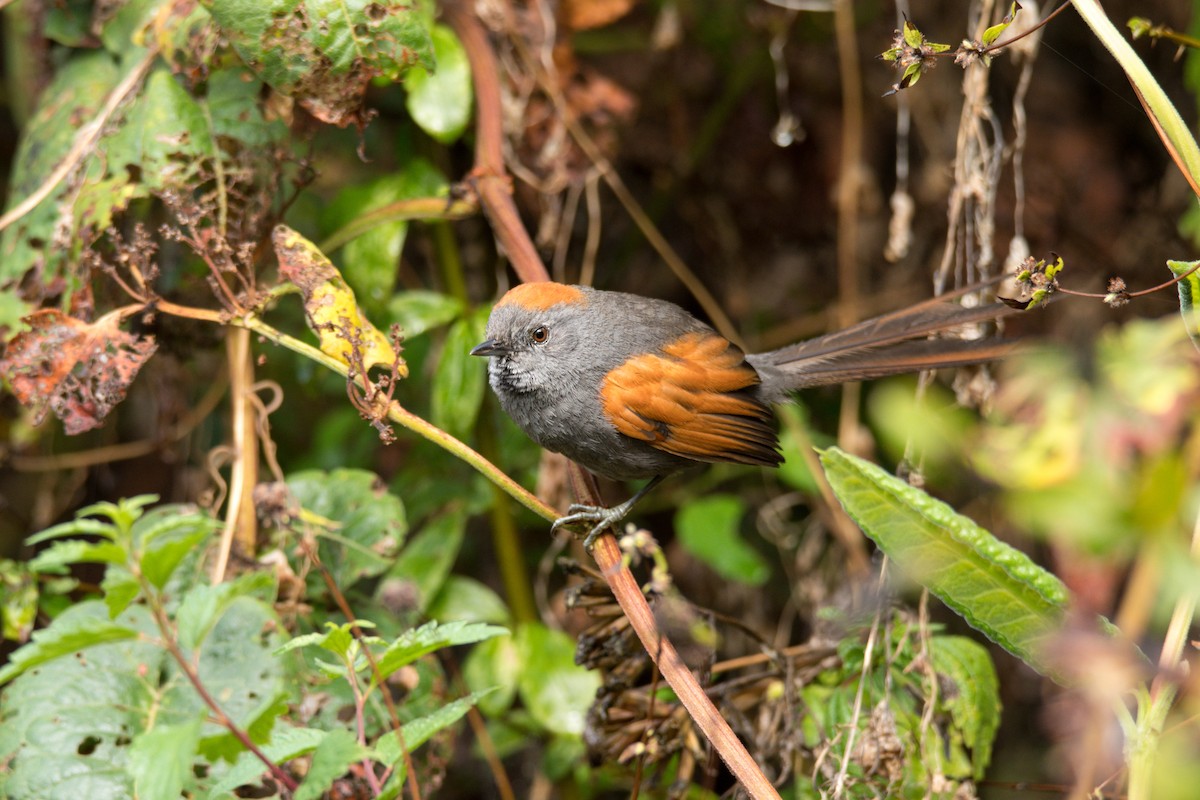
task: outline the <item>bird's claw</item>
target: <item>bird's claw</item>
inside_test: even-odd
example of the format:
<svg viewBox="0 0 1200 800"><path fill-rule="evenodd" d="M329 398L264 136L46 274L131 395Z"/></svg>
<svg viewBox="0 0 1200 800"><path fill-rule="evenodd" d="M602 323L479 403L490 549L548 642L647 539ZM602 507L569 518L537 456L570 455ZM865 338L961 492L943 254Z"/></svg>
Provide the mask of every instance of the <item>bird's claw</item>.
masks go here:
<svg viewBox="0 0 1200 800"><path fill-rule="evenodd" d="M579 504L573 504L568 507L566 515L554 521L551 529L552 533L562 527L583 522L596 523L583 538L583 545L586 550L591 550L595 540L606 528L621 521L627 513L627 509L621 507L609 508Z"/></svg>

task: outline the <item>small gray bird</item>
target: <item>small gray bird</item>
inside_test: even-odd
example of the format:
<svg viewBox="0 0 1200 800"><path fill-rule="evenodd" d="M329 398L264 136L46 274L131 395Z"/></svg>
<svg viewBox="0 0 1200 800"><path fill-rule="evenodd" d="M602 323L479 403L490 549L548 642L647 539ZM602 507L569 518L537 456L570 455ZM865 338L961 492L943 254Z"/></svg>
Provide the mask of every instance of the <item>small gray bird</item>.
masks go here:
<svg viewBox="0 0 1200 800"><path fill-rule="evenodd" d="M572 505L553 527L582 522L594 523L584 541L589 548L600 531L624 518L636 502L668 475L701 462L728 462L775 467L781 462L770 404L787 401L791 392L803 388L982 362L1006 356L1016 344L1009 339L923 339L933 333L1006 316L1014 310L1000 303L970 309L937 299L771 352L747 355L704 323L671 302L586 287L546 282L517 285L496 304L488 321L485 339L470 354L489 357L489 381L504 409L525 433L546 449L565 455L593 472L614 479L651 478L649 483L629 500L612 508Z"/></svg>

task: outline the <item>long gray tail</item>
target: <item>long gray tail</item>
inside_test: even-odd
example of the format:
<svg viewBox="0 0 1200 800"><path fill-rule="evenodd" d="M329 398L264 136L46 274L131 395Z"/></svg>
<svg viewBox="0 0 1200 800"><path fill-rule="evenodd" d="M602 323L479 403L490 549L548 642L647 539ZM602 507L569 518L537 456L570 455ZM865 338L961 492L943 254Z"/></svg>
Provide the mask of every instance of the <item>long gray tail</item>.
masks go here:
<svg viewBox="0 0 1200 800"><path fill-rule="evenodd" d="M979 363L1006 357L1017 346L1017 341L991 337L971 339L957 338L929 338L932 334L948 332L1015 314L1021 311L999 302L972 308L964 307L950 301L983 288L988 284L977 284L837 331L773 351L749 356L747 360L763 374L765 389L787 391L816 386L871 379L891 375Z"/></svg>

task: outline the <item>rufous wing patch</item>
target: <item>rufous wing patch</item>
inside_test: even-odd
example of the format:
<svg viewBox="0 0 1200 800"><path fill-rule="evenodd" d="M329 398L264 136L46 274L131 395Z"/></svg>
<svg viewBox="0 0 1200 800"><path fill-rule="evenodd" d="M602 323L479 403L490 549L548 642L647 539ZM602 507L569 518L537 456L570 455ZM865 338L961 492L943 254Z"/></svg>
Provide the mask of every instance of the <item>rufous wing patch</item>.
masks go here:
<svg viewBox="0 0 1200 800"><path fill-rule="evenodd" d="M777 438L771 426L769 409L748 391L760 381L756 371L745 362L743 353L722 337L712 332L689 333L663 348L661 352L636 356L608 373L600 390L603 411L620 433L681 457L708 462L719 461L774 466L783 460L777 450Z"/></svg>
<svg viewBox="0 0 1200 800"><path fill-rule="evenodd" d="M587 300L586 295L578 287L547 281L520 284L509 290L496 305L498 307L512 304L530 310L545 310L560 304L586 304Z"/></svg>

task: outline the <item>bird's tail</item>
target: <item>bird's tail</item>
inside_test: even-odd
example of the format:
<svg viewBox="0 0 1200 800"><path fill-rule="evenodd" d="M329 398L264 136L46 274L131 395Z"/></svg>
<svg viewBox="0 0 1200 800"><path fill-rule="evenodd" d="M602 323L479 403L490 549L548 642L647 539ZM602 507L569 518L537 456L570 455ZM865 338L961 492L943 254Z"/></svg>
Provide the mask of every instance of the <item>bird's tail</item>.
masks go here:
<svg viewBox="0 0 1200 800"><path fill-rule="evenodd" d="M956 331L1014 314L1020 311L1000 302L967 308L950 301L985 288L990 284L975 284L904 309L858 323L848 328L747 358L764 375L765 388L787 391L816 386L871 379L891 375L980 363L1005 357L1016 347L1017 341L995 337L969 338L929 338L935 334Z"/></svg>

